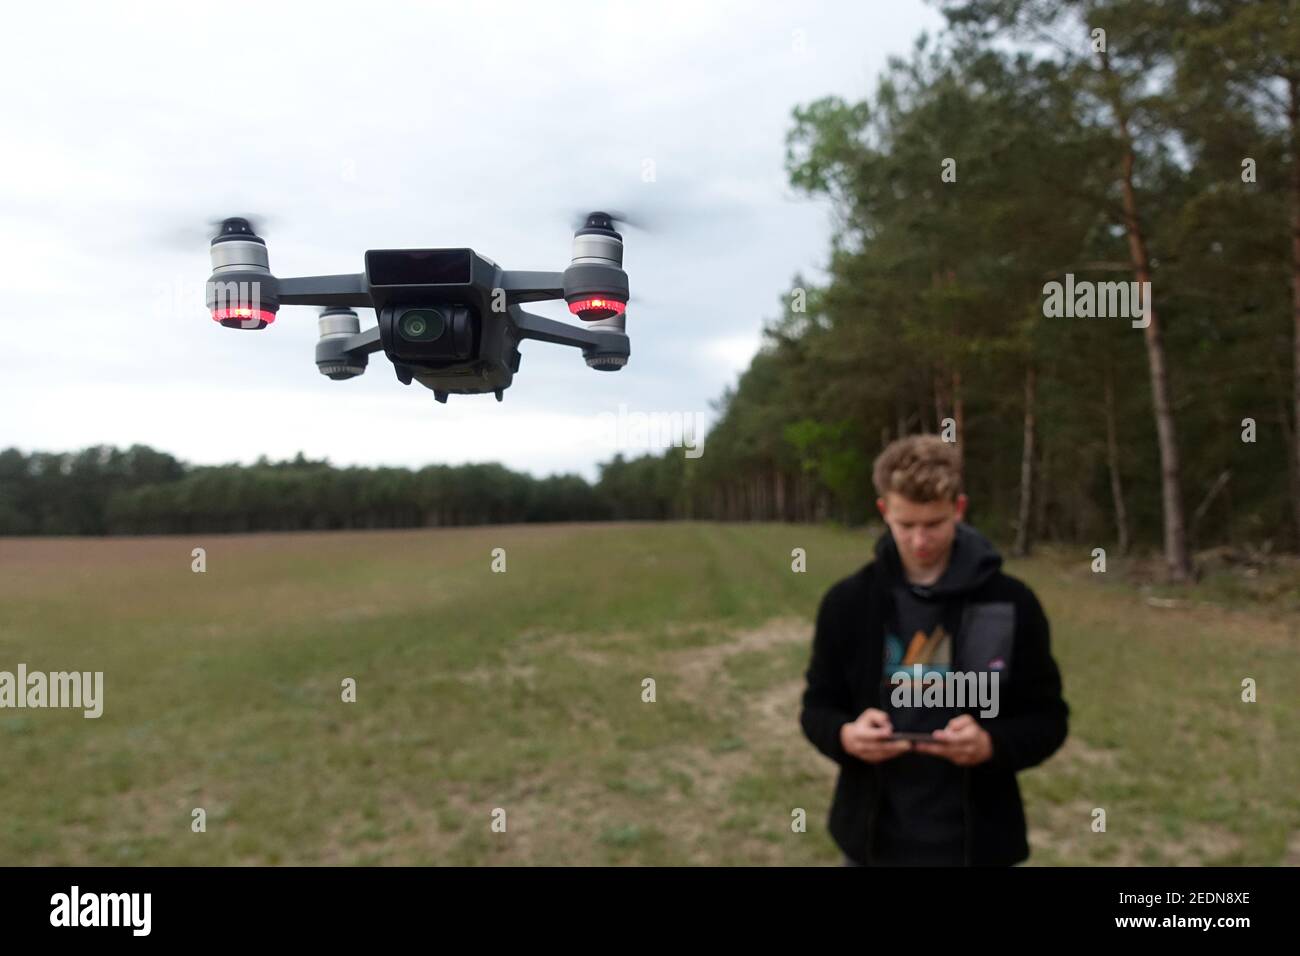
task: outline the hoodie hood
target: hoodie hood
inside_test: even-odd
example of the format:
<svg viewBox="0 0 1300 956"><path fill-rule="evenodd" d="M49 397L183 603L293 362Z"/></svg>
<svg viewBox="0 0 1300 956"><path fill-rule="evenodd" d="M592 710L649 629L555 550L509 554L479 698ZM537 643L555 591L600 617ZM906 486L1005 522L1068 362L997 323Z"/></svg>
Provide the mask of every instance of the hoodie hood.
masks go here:
<svg viewBox="0 0 1300 956"><path fill-rule="evenodd" d="M958 522L948 566L935 584L930 586L912 584L906 581L896 543L888 527L875 545L875 556L895 583L908 586L919 598L941 599L964 594L977 589L1002 568L1002 557L991 542L978 531L964 522Z"/></svg>

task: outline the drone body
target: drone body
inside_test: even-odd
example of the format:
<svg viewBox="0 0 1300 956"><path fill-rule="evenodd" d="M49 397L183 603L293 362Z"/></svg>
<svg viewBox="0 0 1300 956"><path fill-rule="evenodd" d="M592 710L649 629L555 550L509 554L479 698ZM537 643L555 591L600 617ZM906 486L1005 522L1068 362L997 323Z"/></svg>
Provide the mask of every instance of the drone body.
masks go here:
<svg viewBox="0 0 1300 956"><path fill-rule="evenodd" d="M280 279L271 274L266 245L245 218L226 218L210 244L213 273L207 284L207 304L214 320L227 327L256 330L268 327L281 305L322 305L315 361L321 373L337 381L364 373L371 353L383 350L404 385L416 381L434 391L436 400L445 402L449 394L494 393L499 401L520 366L519 342L529 339L581 348L588 367L615 372L626 364L631 350L624 326L629 281L622 267L623 243L610 215L593 211L574 235L573 258L564 272L509 271L467 248L367 250L364 273ZM585 326L575 326L525 312L522 303L563 298ZM357 307L375 309L378 325L361 332Z"/></svg>

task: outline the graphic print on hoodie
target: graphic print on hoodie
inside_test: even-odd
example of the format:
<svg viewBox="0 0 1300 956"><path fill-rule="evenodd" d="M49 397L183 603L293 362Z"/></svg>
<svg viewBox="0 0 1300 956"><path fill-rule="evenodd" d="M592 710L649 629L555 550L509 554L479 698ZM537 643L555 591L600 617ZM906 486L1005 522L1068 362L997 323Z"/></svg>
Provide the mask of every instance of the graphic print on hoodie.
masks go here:
<svg viewBox="0 0 1300 956"><path fill-rule="evenodd" d="M958 619L949 605L980 585L1001 567L1001 558L988 540L968 525L959 522L948 566L933 586L914 585L906 580L892 535L887 531L876 545L876 555L889 578L896 611L886 630L881 696L894 730L927 732L942 728L960 712L955 708L893 706L895 672L911 681L915 675L914 665L920 663L922 679L931 674L944 677L953 667L953 637L945 628L944 621ZM910 751L880 764L883 785L875 835L873 859L883 865L961 865L964 861L965 818L963 769L942 758Z"/></svg>

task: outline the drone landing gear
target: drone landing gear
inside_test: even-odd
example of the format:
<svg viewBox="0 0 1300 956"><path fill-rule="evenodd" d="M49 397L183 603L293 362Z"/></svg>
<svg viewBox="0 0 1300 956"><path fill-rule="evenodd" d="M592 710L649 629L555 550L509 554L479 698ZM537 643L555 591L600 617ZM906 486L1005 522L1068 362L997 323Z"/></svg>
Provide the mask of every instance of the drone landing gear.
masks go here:
<svg viewBox="0 0 1300 956"><path fill-rule="evenodd" d="M437 402L445 404L448 399L448 392L434 389L434 396Z"/></svg>

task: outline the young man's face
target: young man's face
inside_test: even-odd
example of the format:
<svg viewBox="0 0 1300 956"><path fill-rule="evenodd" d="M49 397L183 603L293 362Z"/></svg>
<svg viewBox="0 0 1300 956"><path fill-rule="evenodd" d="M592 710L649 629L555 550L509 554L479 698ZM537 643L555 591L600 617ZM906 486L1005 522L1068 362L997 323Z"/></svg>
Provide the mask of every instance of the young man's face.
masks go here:
<svg viewBox="0 0 1300 956"><path fill-rule="evenodd" d="M965 513L967 502L966 495L959 495L955 501L916 502L890 491L885 497L877 499L877 506L892 534L905 568L913 572L923 572L945 567L950 554L958 523Z"/></svg>

